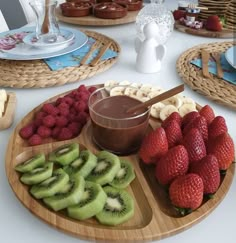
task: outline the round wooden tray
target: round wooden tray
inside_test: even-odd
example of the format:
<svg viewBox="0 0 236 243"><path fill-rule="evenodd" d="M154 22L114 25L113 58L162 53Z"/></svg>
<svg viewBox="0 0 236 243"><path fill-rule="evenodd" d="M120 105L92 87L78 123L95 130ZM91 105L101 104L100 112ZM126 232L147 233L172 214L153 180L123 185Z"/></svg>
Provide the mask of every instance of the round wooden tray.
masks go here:
<svg viewBox="0 0 236 243"><path fill-rule="evenodd" d="M136 18L137 15L139 11L128 11L127 15L125 17L117 19L104 19L95 17L92 15L87 16L83 17L67 17L62 15L60 8L57 8L56 11L56 15L59 20L66 23L76 24L80 25L89 26L108 26L125 24L133 22L135 22Z"/></svg>
<svg viewBox="0 0 236 243"><path fill-rule="evenodd" d="M9 183L17 197L23 205L35 215L48 224L64 232L78 237L82 239L97 241L98 240L108 242L114 241L119 242L141 242L161 239L176 234L185 230L204 219L223 199L230 187L234 176L235 164L233 163L227 171L226 175L222 179L221 184L213 199L204 202L202 206L194 212L184 217L179 217L171 205L166 192L156 181L153 167L144 165L139 159L137 153L124 157L133 163L136 175L135 179L127 189L134 199L135 205L135 212L134 217L125 223L114 227L110 227L99 224L95 219L91 219L83 221L78 221L67 217L66 213L60 212L55 212L47 208L41 201L34 199L28 191L28 187L20 182L18 173L14 170L17 161L21 161L39 152L43 152L47 154L63 144L67 143L76 142L82 144L96 154L98 150L91 140L91 136L90 121L85 125L80 136L74 139L61 142L50 141L46 144L32 147L27 146L18 134L20 128L30 121L41 106L39 106L25 116L15 129L9 141L6 153L5 169ZM160 126L160 123L156 120L150 120L150 129ZM57 96L48 101L56 101Z"/></svg>
<svg viewBox="0 0 236 243"><path fill-rule="evenodd" d="M236 110L236 86L222 79L221 79L214 75L211 75L211 78L207 78L203 77L202 71L203 70L190 63L193 59L197 58L201 58L201 49L205 49L211 52L219 52L223 53L230 47L233 45L233 41L228 42L219 42L206 44L202 44L191 48L184 52L178 59L176 65L177 71L179 75L186 84L190 86L190 88L199 93L204 95L208 98L218 103L229 107Z"/></svg>
<svg viewBox="0 0 236 243"><path fill-rule="evenodd" d="M183 25L178 22L180 21L176 21L175 24L175 28L180 31L185 33L194 35L199 36L214 38L231 38L236 37L236 34L234 30L228 29L223 29L223 30L219 32L215 31L211 31L204 29L193 29L189 27Z"/></svg>
<svg viewBox="0 0 236 243"><path fill-rule="evenodd" d="M53 86L60 86L69 83L75 82L86 79L93 76L105 71L117 62L120 51L120 47L118 43L114 40L102 34L93 31L81 30L101 44L105 45L109 42L111 42L110 49L118 53L117 57L102 61L99 61L97 65L93 66L85 65L81 65L77 67L69 67L56 71L51 71L47 65L43 60L22 61L8 60L0 59L0 86L3 87L26 88L41 88Z"/></svg>

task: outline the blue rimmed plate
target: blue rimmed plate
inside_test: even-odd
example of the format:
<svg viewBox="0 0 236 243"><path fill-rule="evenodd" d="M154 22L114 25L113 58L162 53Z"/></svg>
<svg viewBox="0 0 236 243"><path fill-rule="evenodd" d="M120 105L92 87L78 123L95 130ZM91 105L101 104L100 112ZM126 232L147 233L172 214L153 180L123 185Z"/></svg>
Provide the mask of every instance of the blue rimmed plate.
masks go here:
<svg viewBox="0 0 236 243"><path fill-rule="evenodd" d="M232 67L236 69L236 46L233 46L229 48L225 53L225 57L228 62Z"/></svg>
<svg viewBox="0 0 236 243"><path fill-rule="evenodd" d="M73 33L74 37L66 47L61 49L49 48L36 48L23 42L24 37L30 34L34 34L35 27L28 27L26 28L22 28L1 33L0 36L0 59L17 60L33 60L42 59L59 56L65 54L72 52L82 47L88 40L88 36L81 31L69 28L64 29Z"/></svg>

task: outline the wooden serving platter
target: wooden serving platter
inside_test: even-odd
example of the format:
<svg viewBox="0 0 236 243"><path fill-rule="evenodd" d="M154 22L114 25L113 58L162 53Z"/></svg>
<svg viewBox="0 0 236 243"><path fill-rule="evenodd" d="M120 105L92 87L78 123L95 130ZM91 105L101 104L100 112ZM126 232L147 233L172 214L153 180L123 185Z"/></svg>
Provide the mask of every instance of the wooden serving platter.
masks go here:
<svg viewBox="0 0 236 243"><path fill-rule="evenodd" d="M11 92L10 92L8 93L7 94L7 100L5 106L6 107L2 117L0 119L0 130L3 130L9 128L11 126L14 119L15 110L16 104L16 97L15 93Z"/></svg>
<svg viewBox="0 0 236 243"><path fill-rule="evenodd" d="M223 29L223 30L219 32L215 31L211 31L204 29L193 29L189 27L183 25L178 22L180 21L176 21L174 26L175 26L176 29L182 32L193 35L206 37L213 38L232 38L236 36L235 32L233 30L227 29Z"/></svg>
<svg viewBox="0 0 236 243"><path fill-rule="evenodd" d="M128 11L127 15L125 17L117 19L104 19L95 17L92 15L87 16L83 17L67 17L62 15L60 8L57 8L56 11L56 15L59 20L63 22L72 24L88 26L106 26L119 25L128 23L135 22L136 18L137 15L139 11Z"/></svg>
<svg viewBox="0 0 236 243"><path fill-rule="evenodd" d="M140 161L137 154L134 154L123 157L132 162L136 174L136 178L127 189L134 199L135 209L135 214L130 220L123 224L114 227L110 227L99 224L95 219L91 219L83 221L79 221L69 218L65 212L55 212L49 209L40 201L33 198L28 191L28 187L20 182L18 173L13 169L17 164L29 158L39 152L43 152L47 154L63 144L77 142L86 147L96 154L99 150L93 143L91 138L92 136L90 126L90 122L87 123L78 137L71 140L57 142L50 140L47 144L31 147L27 146L18 134L20 128L32 120L35 113L39 110L41 106L37 107L27 115L23 119L16 127L10 138L6 153L6 161L5 165L7 177L12 188L16 196L25 207L46 223L64 232L78 237L82 239L109 242L113 241L122 242L141 242L161 239L181 232L189 228L203 219L214 210L223 199L229 189L233 179L235 168L234 162L227 171L226 175L222 179L221 184L213 199L204 202L202 206L192 213L184 217L178 216L171 205L166 192L157 182L154 175L153 167L145 165ZM150 130L161 125L157 120L150 119ZM58 96L47 101L55 101Z"/></svg>

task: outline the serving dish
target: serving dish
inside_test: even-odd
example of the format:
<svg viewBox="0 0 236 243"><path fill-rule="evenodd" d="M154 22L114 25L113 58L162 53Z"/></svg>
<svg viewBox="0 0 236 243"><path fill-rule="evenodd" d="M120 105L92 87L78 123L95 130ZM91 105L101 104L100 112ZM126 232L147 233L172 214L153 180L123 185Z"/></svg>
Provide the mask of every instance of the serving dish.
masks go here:
<svg viewBox="0 0 236 243"><path fill-rule="evenodd" d="M55 212L49 209L40 202L32 197L28 191L28 187L22 184L19 180L19 175L14 168L18 161L40 152L47 154L63 144L76 142L89 149L96 154L99 150L93 143L91 137L91 126L90 122L87 123L79 136L71 140L57 142L49 139L46 144L30 147L19 136L19 129L33 119L34 114L41 108L41 104L24 117L16 127L12 134L7 147L5 168L9 183L16 196L22 204L36 216L51 226L64 232L78 237L82 239L91 240L126 242L130 241L135 242L141 242L161 239L176 234L185 230L199 222L212 212L223 199L230 187L234 176L235 164L232 163L226 174L221 178L221 184L213 199L204 202L202 206L194 212L184 217L178 216L171 205L166 192L163 188L158 185L154 175L154 171L152 166L145 166L139 159L137 154L132 154L128 156L122 156L132 163L136 174L136 178L127 189L134 199L135 211L134 217L125 223L114 227L109 227L101 225L94 219L79 221L68 218L64 212ZM161 125L156 119L150 119L150 125L149 129L153 129ZM48 100L47 102L54 102L61 94Z"/></svg>

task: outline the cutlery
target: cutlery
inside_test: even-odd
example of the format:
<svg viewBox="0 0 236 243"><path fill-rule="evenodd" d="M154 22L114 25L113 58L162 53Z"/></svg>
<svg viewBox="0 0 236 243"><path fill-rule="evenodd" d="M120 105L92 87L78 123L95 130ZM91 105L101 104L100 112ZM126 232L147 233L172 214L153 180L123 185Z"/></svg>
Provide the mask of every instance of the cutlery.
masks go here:
<svg viewBox="0 0 236 243"><path fill-rule="evenodd" d="M211 53L211 55L215 61L216 62L217 72L217 76L222 79L223 77L223 72L220 60L221 60L221 54L219 53Z"/></svg>
<svg viewBox="0 0 236 243"><path fill-rule="evenodd" d="M99 41L95 41L91 47L89 51L83 58L80 63L82 65L86 64L87 59L88 59L95 49L99 47L100 43Z"/></svg>
<svg viewBox="0 0 236 243"><path fill-rule="evenodd" d="M207 78L210 78L210 76L208 68L208 63L210 56L209 52L203 49L201 51L202 67L203 76Z"/></svg>

